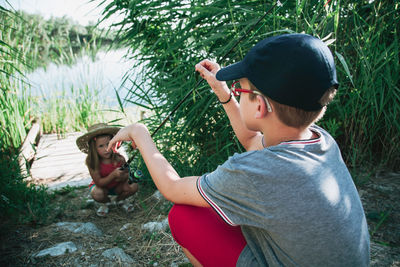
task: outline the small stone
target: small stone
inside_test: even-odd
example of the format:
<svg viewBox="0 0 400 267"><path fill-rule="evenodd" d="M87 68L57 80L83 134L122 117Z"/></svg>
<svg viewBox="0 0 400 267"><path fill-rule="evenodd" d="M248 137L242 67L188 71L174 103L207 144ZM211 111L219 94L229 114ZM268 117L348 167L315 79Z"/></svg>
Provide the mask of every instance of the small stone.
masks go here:
<svg viewBox="0 0 400 267"><path fill-rule="evenodd" d="M67 253L75 252L77 249L74 243L69 241L70 242L66 242L60 243L55 246L42 250L38 253L37 253L35 257L40 257L48 255L53 256L59 256L64 254Z"/></svg>
<svg viewBox="0 0 400 267"><path fill-rule="evenodd" d="M110 260L115 261L120 261L126 263L135 263L135 260L133 259L128 255L120 248L110 248L112 249L105 250L102 254L102 256Z"/></svg>
<svg viewBox="0 0 400 267"><path fill-rule="evenodd" d="M187 264L190 263L188 259L186 258L185 258L181 261L175 261L170 264L170 267L178 267L183 264Z"/></svg>
<svg viewBox="0 0 400 267"><path fill-rule="evenodd" d="M362 198L364 196L365 192L364 190L359 190L358 193L360 198Z"/></svg>
<svg viewBox="0 0 400 267"><path fill-rule="evenodd" d="M90 235L92 234L98 236L102 236L103 234L97 227L96 225L90 222L86 223L74 222L60 222L56 224L56 225L61 228L66 229L72 232L77 233L81 233Z"/></svg>
<svg viewBox="0 0 400 267"><path fill-rule="evenodd" d="M157 200L161 201L165 201L166 200L162 194L161 194L159 190L158 190L154 192L152 196L154 198Z"/></svg>
<svg viewBox="0 0 400 267"><path fill-rule="evenodd" d="M78 211L78 215L86 217L90 215L91 215L92 211L88 209L83 209Z"/></svg>
<svg viewBox="0 0 400 267"><path fill-rule="evenodd" d="M149 222L143 225L142 224L142 229L150 232L161 231L165 231L168 227L168 220L167 218L160 222Z"/></svg>
<svg viewBox="0 0 400 267"><path fill-rule="evenodd" d="M89 208L94 206L95 202L93 199L88 199L86 202L85 208Z"/></svg>
<svg viewBox="0 0 400 267"><path fill-rule="evenodd" d="M134 225L131 223L127 223L121 227L120 231L124 231L132 227Z"/></svg>

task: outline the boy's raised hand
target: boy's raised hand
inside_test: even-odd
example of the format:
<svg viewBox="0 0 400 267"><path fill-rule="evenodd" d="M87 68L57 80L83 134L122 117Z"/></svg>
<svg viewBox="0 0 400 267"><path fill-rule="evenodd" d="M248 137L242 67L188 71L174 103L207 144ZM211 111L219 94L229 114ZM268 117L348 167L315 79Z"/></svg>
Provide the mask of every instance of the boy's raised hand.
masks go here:
<svg viewBox="0 0 400 267"><path fill-rule="evenodd" d="M226 82L222 81L218 81L216 78L216 73L219 71L220 67L218 64L207 59L200 61L195 67L195 70L199 72L200 76L206 80L214 92L220 100L220 101L224 101L229 98L230 94L229 88L227 86Z"/></svg>
<svg viewBox="0 0 400 267"><path fill-rule="evenodd" d="M119 130L115 136L110 140L107 149L108 150L113 149L111 150L116 151L116 146L118 142L127 141L132 141L132 146L135 150L136 148L136 140L140 138L142 136L150 136L150 135L146 126L142 124L136 123L138 124L133 124L125 127Z"/></svg>

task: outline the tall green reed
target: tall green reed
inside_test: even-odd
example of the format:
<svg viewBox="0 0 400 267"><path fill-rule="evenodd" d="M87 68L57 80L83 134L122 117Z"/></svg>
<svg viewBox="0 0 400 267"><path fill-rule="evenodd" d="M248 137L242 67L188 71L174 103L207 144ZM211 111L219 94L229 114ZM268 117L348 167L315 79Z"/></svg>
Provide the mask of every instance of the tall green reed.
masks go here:
<svg viewBox="0 0 400 267"><path fill-rule="evenodd" d="M48 202L48 194L41 188L37 188L34 186L28 186L23 180L19 167L16 150L21 144L26 134L26 130L30 122L31 111L29 106L26 91L19 91L17 86L18 82L14 77L14 73L21 73L26 66L21 52L17 47L12 45L12 41L10 38L10 29L9 25L14 23L16 19L14 14L1 7L0 8L0 16L1 20L0 27L0 87L1 91L0 96L0 123L1 128L0 135L0 166L2 170L0 176L0 205L1 213L0 234L7 230L9 226L21 221L21 220L39 223L45 219L44 213L50 206Z"/></svg>
<svg viewBox="0 0 400 267"><path fill-rule="evenodd" d="M74 63L78 54L90 52L91 54L96 53L103 43L112 41L107 37L103 31L97 29L92 26L82 26L73 22L69 19L65 17L46 20L41 15L32 15L19 11L12 14L14 20L3 20L4 26L8 28L7 33L4 40L8 40L9 45L18 49L22 56L28 64L29 69L34 69L38 67L45 67L50 61L59 64L70 64Z"/></svg>
<svg viewBox="0 0 400 267"><path fill-rule="evenodd" d="M30 125L32 118L31 109L29 106L29 102L28 95L22 90L17 89L17 82L10 81L3 77L0 77L0 86L6 86L12 89L6 92L3 91L0 95L0 111L1 109L0 118L1 129L0 134L0 141L2 149L13 148L18 148L23 141L26 135L26 130Z"/></svg>
<svg viewBox="0 0 400 267"><path fill-rule="evenodd" d="M340 98L341 102L337 112L341 119L343 135L339 137L341 141L342 146L346 148L346 158L353 165L361 165L365 160L385 164L396 168L400 162L400 147L394 144L400 141L398 133L400 129L400 124L398 120L400 113L400 101L399 56L400 52L399 45L399 33L400 27L397 22L400 18L400 4L379 1L375 1L373 4L367 5L358 4L348 9L342 21L347 29L341 33L341 38L337 44L341 46L341 51L348 65L349 73L345 72L347 77L343 79L343 87L347 90L342 90Z"/></svg>
<svg viewBox="0 0 400 267"><path fill-rule="evenodd" d="M97 122L104 120L104 115L106 108L100 101L99 94L97 90L90 89L88 85L84 85L83 87L76 88L72 85L69 90L64 89L45 95L36 98L34 110L38 110L41 115L43 131L47 133L56 133L61 135L68 132L79 131L84 131L91 125Z"/></svg>
<svg viewBox="0 0 400 267"><path fill-rule="evenodd" d="M253 35L246 37L221 64L225 65L240 60L245 52L258 41L272 35L293 32L304 32L323 38L335 54L339 78L341 85L338 96L328 109L325 117L320 123L330 131L338 141L347 163L352 167L360 167L367 163L392 167L399 166L399 147L388 145L399 141L399 125L397 121L399 105L398 96L398 28L399 4L392 1L367 1L343 0L333 1L297 0L283 2L276 7L254 31ZM182 98L196 83L199 78L194 72L194 65L202 59L209 58L219 61L221 57L250 26L276 1L209 1L203 0L184 2L175 0L169 1L149 1L125 0L111 3L105 7L104 17L117 13L127 14L116 26L120 26L119 42L129 46L138 63L147 65L142 74L147 80L145 86L139 84L131 89L130 100L152 109L155 115L146 121L150 128L155 128ZM202 173L215 167L235 151L242 151L229 126L226 116L207 86L203 83L179 109L169 123L155 137L166 155L183 174Z"/></svg>
<svg viewBox="0 0 400 267"><path fill-rule="evenodd" d="M25 91L17 89L17 81L13 78L15 73L22 73L22 70L26 65L23 60L23 56L18 48L11 44L10 35L10 30L9 25L12 24L15 19L15 15L3 8L0 8L0 16L3 20L0 24L0 86L1 90L0 99L0 123L1 128L0 135L0 140L1 150L10 152L14 148L19 147L26 135L26 128L29 124L30 120L30 111Z"/></svg>
<svg viewBox="0 0 400 267"><path fill-rule="evenodd" d="M53 18L46 20L39 15L31 15L24 12L12 12L2 7L0 19L0 51L1 55L0 62L0 83L3 93L0 98L0 104L1 112L0 117L1 127L0 140L2 149L17 149L25 138L26 132L35 116L40 117L42 109L30 101L30 87L23 74L39 67L46 67L48 63L53 62L57 64L71 64L84 54L88 54L94 58L103 43L110 43L110 39L104 31L96 29L93 25L84 27L76 24L66 18ZM66 109L64 104L58 96L53 100L52 110L60 115L55 119L55 114L44 113L52 120L48 122L42 119L45 129L56 132L64 132L86 126L86 122L75 121L71 119L65 124ZM78 99L75 106L82 106L82 101ZM60 107L54 107L57 102ZM86 119L84 115L81 119ZM88 111L79 111L84 113Z"/></svg>
<svg viewBox="0 0 400 267"><path fill-rule="evenodd" d="M35 224L45 223L48 213L51 208L50 197L44 187L37 187L33 184L28 185L20 171L17 157L18 151L35 116L44 116L41 121L45 123L50 122L49 130L61 133L72 127L81 129L86 127L93 117L91 112L97 112L97 107L91 106L95 100L92 93L85 88L71 89L73 95L77 100L64 96L45 101L34 98L30 95L29 85L23 74L30 71L39 66L45 66L51 61L55 61L60 64L72 63L76 59L76 55L85 49L96 50L103 39L92 27L89 28L90 32L78 32L74 25L66 21L55 20L50 22L44 20L40 16L11 12L0 6L0 147L0 166L1 170L0 179L0 233L7 230L12 224L29 222ZM45 104L53 113L43 110ZM75 117L67 120L69 113L73 113ZM40 101L44 105L39 105ZM90 98L90 104L87 103ZM57 113L58 117L53 115Z"/></svg>
<svg viewBox="0 0 400 267"><path fill-rule="evenodd" d="M33 184L28 184L24 179L25 177L20 173L17 155L11 155L0 149L0 165L2 168L0 175L0 235L10 230L10 228L22 223L29 223L34 226L46 223L50 211L53 207L51 203L51 195L49 195L44 186L37 186Z"/></svg>

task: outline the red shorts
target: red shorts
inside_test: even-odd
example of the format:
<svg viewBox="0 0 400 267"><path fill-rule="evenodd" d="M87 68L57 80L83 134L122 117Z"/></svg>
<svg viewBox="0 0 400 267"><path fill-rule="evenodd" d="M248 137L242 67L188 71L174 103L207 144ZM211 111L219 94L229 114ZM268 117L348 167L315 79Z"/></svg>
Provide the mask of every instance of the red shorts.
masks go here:
<svg viewBox="0 0 400 267"><path fill-rule="evenodd" d="M207 208L175 204L170 211L169 216L169 223L172 235L178 244L187 249L204 267L213 266L235 266L241 252L247 244L243 236L239 226L234 227L224 222L216 212L211 208Z"/></svg>

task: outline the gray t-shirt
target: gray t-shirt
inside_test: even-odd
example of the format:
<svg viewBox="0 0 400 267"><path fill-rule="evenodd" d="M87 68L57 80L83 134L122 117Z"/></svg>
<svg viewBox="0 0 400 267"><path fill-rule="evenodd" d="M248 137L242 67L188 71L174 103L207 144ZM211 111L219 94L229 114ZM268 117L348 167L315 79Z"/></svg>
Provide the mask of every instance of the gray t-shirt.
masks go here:
<svg viewBox="0 0 400 267"><path fill-rule="evenodd" d="M369 266L369 233L362 205L353 181L342 159L340 151L334 139L324 130L316 125L310 128L320 136L313 140L283 142L278 145L255 151L251 151L240 154L235 154L213 172L199 177L197 185L200 193L228 224L240 226L248 244L238 258L237 266Z"/></svg>

